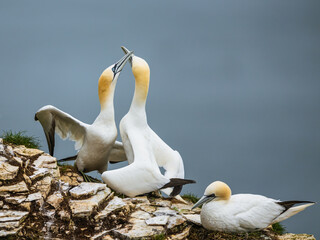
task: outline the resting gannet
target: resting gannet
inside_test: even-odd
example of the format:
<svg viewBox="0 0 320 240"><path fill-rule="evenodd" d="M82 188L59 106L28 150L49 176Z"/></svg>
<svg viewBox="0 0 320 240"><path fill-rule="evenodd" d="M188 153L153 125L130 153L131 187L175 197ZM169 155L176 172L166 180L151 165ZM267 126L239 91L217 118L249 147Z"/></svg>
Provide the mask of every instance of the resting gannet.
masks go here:
<svg viewBox="0 0 320 240"><path fill-rule="evenodd" d="M119 169L103 172L102 177L103 181L110 187L119 192L131 197L160 189L164 189L170 187L175 187L176 191L169 192L171 196L177 195L181 190L181 186L188 183L196 182L192 180L181 179L184 177L183 162L178 152L174 151L161 140L151 129L148 125L145 107L149 85L150 72L149 67L146 61L136 56L132 55L131 63L133 72L135 79L135 90L134 95L129 112L123 117L120 123L120 133L128 161L130 165ZM168 171L162 176L158 165L162 166Z"/></svg>
<svg viewBox="0 0 320 240"><path fill-rule="evenodd" d="M71 140L75 141L75 148L79 153L74 157L77 168L81 172L89 172L97 169L101 173L107 170L108 165L108 161L125 161L126 159L121 142L116 142L117 130L114 118L114 107L113 103L115 87L121 71L132 54L130 51L116 63L104 70L99 79L98 86L98 91L101 108L100 113L91 125L82 122L53 106L49 105L40 108L35 115L35 120L40 122L43 128L46 137L50 155L54 155L55 137L55 132L63 139L69 138ZM73 157L67 158L72 159Z"/></svg>
<svg viewBox="0 0 320 240"><path fill-rule="evenodd" d="M202 224L206 229L218 231L237 232L246 232L260 230L265 228L272 224L282 221L294 215L308 207L314 204L314 202L306 201L282 201L269 198L261 195L247 194L236 194L231 196L231 190L228 185L220 181L215 181L206 188L204 195L192 208L192 209L203 204L200 215ZM302 203L307 203L302 205L294 206L296 204L300 204Z"/></svg>

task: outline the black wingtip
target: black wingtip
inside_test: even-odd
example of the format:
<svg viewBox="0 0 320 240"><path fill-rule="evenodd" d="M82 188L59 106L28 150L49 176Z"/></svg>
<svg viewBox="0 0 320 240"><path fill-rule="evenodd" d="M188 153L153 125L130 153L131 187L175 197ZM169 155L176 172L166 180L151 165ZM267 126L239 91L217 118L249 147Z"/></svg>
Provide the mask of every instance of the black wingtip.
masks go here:
<svg viewBox="0 0 320 240"><path fill-rule="evenodd" d="M169 183L165 184L161 189L172 187L173 187L173 190L170 195L172 197L177 195L181 192L183 184L184 185L189 184L196 183L196 181L188 179L172 178L171 178Z"/></svg>
<svg viewBox="0 0 320 240"><path fill-rule="evenodd" d="M37 115L35 113L34 118L35 119L33 120L38 121Z"/></svg>
<svg viewBox="0 0 320 240"><path fill-rule="evenodd" d="M315 203L317 202L309 201L302 201L296 200L292 200L290 201L286 201L278 202L276 203L284 207L285 208L284 212L285 211L289 209L295 205L295 204L310 203Z"/></svg>

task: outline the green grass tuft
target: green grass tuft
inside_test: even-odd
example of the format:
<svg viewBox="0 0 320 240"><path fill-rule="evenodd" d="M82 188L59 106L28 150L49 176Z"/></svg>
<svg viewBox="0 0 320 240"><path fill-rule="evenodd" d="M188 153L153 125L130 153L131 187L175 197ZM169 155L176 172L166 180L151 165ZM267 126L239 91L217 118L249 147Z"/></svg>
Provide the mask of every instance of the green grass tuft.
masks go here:
<svg viewBox="0 0 320 240"><path fill-rule="evenodd" d="M152 240L165 240L166 239L166 235L163 233L156 235L152 237Z"/></svg>
<svg viewBox="0 0 320 240"><path fill-rule="evenodd" d="M182 195L182 197L183 199L191 202L195 204L200 198L195 195L196 194L189 193L187 194Z"/></svg>
<svg viewBox="0 0 320 240"><path fill-rule="evenodd" d="M29 136L25 135L25 131L13 132L10 130L8 131L3 131L3 133L1 136L2 140L3 138L4 143L9 144L20 145L24 145L28 148L40 148L40 142L38 138L33 136Z"/></svg>
<svg viewBox="0 0 320 240"><path fill-rule="evenodd" d="M285 228L282 224L278 223L276 223L272 225L272 228L274 232L280 235L282 235L282 234L286 233L286 229Z"/></svg>

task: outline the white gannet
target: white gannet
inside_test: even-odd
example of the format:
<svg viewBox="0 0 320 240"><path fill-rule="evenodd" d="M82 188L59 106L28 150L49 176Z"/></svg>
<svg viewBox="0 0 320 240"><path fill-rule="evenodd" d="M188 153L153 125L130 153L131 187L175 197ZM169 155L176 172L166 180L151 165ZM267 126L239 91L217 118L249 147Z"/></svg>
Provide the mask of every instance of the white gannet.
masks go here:
<svg viewBox="0 0 320 240"><path fill-rule="evenodd" d="M132 69L135 79L135 90L134 95L129 112L123 117L120 123L120 132L126 155L130 165L119 169L104 172L101 177L105 183L113 189L130 197L169 187L175 187L176 191L172 191L171 196L179 194L182 185L189 183L193 183L196 181L183 179L184 173L182 160L178 152L174 151L161 140L151 129L148 125L145 107L149 85L150 71L147 62L143 59L136 56L132 55L131 61ZM158 166L163 166L167 171L165 175L162 175Z"/></svg>
<svg viewBox="0 0 320 240"><path fill-rule="evenodd" d="M116 84L121 71L132 54L130 51L116 63L110 66L104 70L99 79L98 86L98 91L101 108L100 113L91 125L82 122L53 106L49 105L40 108L35 115L35 120L40 122L43 128L47 141L50 155L54 155L55 137L55 132L63 139L68 139L75 141L75 149L79 151L76 156L68 158L69 160L74 159L78 170L82 173L97 170L101 173L107 170L108 165L108 161L125 161L126 159L121 142L116 142L117 130L114 118L114 106L113 101Z"/></svg>
<svg viewBox="0 0 320 240"><path fill-rule="evenodd" d="M314 204L314 202L306 201L282 201L269 198L261 195L247 194L236 194L231 196L231 190L228 185L220 181L215 181L206 188L204 195L192 208L192 209L203 204L201 211L201 223L206 229L219 231L236 232L246 232L260 230L265 228L272 224L282 221L294 215L308 207ZM302 205L294 206L296 204L300 204L302 203L306 203Z"/></svg>

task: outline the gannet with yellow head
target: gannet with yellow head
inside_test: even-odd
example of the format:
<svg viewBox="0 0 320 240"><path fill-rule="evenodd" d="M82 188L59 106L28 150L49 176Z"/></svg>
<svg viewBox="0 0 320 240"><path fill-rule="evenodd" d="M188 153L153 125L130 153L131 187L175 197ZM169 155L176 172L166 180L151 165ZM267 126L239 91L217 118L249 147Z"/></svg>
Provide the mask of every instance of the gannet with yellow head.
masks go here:
<svg viewBox="0 0 320 240"><path fill-rule="evenodd" d="M98 91L101 108L100 113L92 124L87 124L80 121L68 114L53 106L49 105L40 108L35 115L35 120L39 120L43 128L47 141L50 155L54 155L55 139L55 132L63 139L68 139L75 141L75 149L79 151L76 156L68 158L69 160L76 159L76 165L79 171L86 172L97 170L101 173L107 170L108 165L108 161L117 162L127 160L124 153L122 143L115 141L117 136L117 130L114 118L114 105L113 103L115 87L121 71L133 53L129 52L117 62L103 71L99 79L98 86Z"/></svg>
<svg viewBox="0 0 320 240"><path fill-rule="evenodd" d="M231 190L228 185L220 181L215 181L206 188L204 195L192 208L193 209L203 204L200 215L202 224L206 229L218 231L237 232L245 232L261 230L272 224L282 221L294 215L308 207L314 204L314 202L306 201L282 201L269 198L261 195L247 194L239 194L231 195ZM296 204L301 204L303 205L293 206Z"/></svg>
<svg viewBox="0 0 320 240"><path fill-rule="evenodd" d="M172 196L179 194L183 185L189 183L194 183L194 181L183 179L184 175L183 163L179 153L173 150L156 135L148 125L145 107L149 87L150 71L148 64L145 60L139 57L132 55L130 62L132 66L132 71L135 78L135 89L133 99L128 113L122 119L120 123L120 132L126 155L130 165L119 169L105 172L102 174L102 178L106 184L115 190L131 197L160 189L166 190ZM164 175L161 174L159 166L165 167L166 172ZM174 187L175 190L167 189L169 187ZM129 52L126 48L123 50Z"/></svg>

